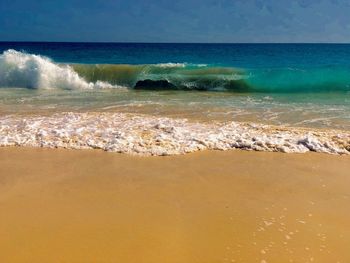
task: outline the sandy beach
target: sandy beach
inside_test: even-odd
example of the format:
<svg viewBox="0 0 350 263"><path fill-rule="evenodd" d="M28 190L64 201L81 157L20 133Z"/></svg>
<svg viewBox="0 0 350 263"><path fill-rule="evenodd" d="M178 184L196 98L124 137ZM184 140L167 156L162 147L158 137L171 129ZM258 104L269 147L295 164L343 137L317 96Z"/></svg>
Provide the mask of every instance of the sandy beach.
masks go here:
<svg viewBox="0 0 350 263"><path fill-rule="evenodd" d="M164 157L137 157L124 154L108 153L96 150L71 150L5 147L0 149L0 262L161 262L197 263L228 262L257 262L261 263L302 262L350 262L350 196L349 192L350 178L350 157L314 153L291 154L239 151L207 151L178 156Z"/></svg>

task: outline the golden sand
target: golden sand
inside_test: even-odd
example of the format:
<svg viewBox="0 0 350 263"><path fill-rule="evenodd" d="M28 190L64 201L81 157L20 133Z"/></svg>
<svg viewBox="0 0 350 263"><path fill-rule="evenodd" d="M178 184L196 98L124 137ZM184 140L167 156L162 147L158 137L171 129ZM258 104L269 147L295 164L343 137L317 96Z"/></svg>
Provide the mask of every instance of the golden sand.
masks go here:
<svg viewBox="0 0 350 263"><path fill-rule="evenodd" d="M91 150L81 151L19 148L1 148L0 153L0 262L117 262L158 263L177 262L181 263L248 262L268 263L301 262L350 262L350 157L319 154L288 154L238 151L219 152L211 151L172 157L137 157Z"/></svg>

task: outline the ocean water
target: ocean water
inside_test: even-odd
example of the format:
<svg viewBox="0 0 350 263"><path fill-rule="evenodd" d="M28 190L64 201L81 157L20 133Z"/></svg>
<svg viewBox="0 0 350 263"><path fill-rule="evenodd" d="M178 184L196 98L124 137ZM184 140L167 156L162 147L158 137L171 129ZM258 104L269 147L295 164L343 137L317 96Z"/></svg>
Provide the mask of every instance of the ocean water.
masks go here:
<svg viewBox="0 0 350 263"><path fill-rule="evenodd" d="M160 155L182 153L205 149L225 149L240 148L258 150L294 152L316 151L332 153L350 153L350 45L340 44L134 44L128 43L46 43L0 42L0 145L21 145L74 148L99 148L112 151Z"/></svg>

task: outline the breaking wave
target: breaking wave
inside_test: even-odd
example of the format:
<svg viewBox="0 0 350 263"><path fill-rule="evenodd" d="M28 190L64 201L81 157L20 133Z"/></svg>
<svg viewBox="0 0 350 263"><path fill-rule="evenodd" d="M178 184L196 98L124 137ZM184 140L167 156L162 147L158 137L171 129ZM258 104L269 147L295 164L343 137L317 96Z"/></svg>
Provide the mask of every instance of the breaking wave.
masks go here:
<svg viewBox="0 0 350 263"><path fill-rule="evenodd" d="M78 75L70 65L60 65L53 62L49 58L38 55L28 54L12 50L6 50L0 57L0 86L5 87L18 87L36 89L83 89L106 88L112 88L116 86L106 82L101 81L91 82L87 82L85 79Z"/></svg>
<svg viewBox="0 0 350 263"><path fill-rule="evenodd" d="M71 65L75 71L85 79L92 82L100 80L115 84L126 86L130 88L134 88L154 90L170 89L175 90L234 90L238 91L249 87L243 81L246 76L242 70L226 67L210 67L206 65L198 64L167 63L165 64L127 65L104 65L98 64L94 65L78 64ZM148 85L138 85L146 80L148 81ZM161 86L162 82L169 85Z"/></svg>
<svg viewBox="0 0 350 263"><path fill-rule="evenodd" d="M38 89L79 89L124 88L154 90L188 90L211 91L252 92L312 92L335 91L350 91L350 68L316 68L302 69L288 68L240 69L229 67L201 64L179 63L167 63L138 65L118 64L59 64L44 56L24 53L14 50L7 50L0 55L0 87L16 87Z"/></svg>

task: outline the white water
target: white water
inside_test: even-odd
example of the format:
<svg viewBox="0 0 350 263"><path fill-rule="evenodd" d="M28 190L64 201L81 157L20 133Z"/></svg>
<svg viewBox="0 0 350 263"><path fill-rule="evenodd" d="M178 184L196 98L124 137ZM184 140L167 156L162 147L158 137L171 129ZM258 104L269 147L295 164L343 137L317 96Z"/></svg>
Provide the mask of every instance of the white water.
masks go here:
<svg viewBox="0 0 350 263"><path fill-rule="evenodd" d="M143 115L134 115L118 113L60 113L49 116L26 116L10 115L0 117L0 146L24 146L79 149L102 149L108 151L147 155L163 155L182 154L207 149L225 150L238 148L247 150L288 152L303 153L309 151L337 154L350 154L350 132L330 130L325 131L295 128L287 128L264 125L232 122L226 123L206 123L190 122L184 119L161 118Z"/></svg>
<svg viewBox="0 0 350 263"><path fill-rule="evenodd" d="M96 83L88 82L81 77L68 65L60 65L55 63L48 58L43 56L24 53L14 50L7 50L0 55L0 86L5 87L13 87L39 89L84 89L107 88L121 87L119 86L112 85L106 82L98 81Z"/></svg>
<svg viewBox="0 0 350 263"><path fill-rule="evenodd" d="M184 63L174 63L168 62L170 63L162 63L156 64L154 65L162 68L182 68L186 67L186 64Z"/></svg>

